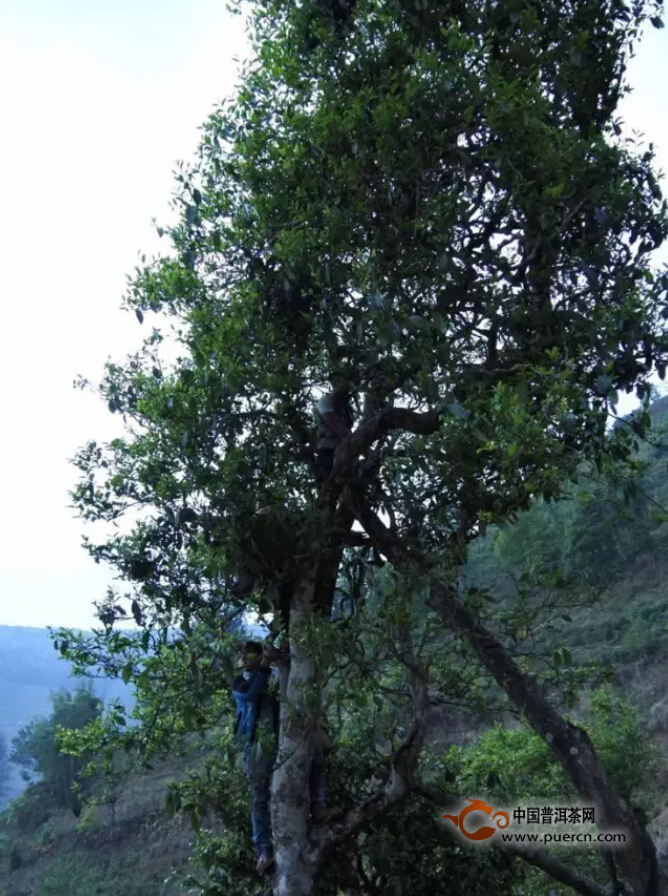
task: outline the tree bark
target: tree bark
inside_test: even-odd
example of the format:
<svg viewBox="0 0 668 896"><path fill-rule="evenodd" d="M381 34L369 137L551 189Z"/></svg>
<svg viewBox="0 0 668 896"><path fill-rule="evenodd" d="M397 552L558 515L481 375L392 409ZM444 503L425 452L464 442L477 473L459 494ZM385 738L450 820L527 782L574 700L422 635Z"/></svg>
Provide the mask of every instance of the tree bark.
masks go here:
<svg viewBox="0 0 668 896"><path fill-rule="evenodd" d="M314 596L314 607L318 613L328 619L331 617L332 607L339 570L342 561L344 550L348 541L355 518L354 514L347 503L343 500L337 509L333 519L333 535L330 542L322 552L317 574Z"/></svg>
<svg viewBox="0 0 668 896"><path fill-rule="evenodd" d="M323 856L323 838L309 829L310 811L310 781L313 721L319 710L318 669L309 647L308 634L309 621L313 616L330 618L338 573L345 545L355 518L354 512L342 501L314 542L313 567L296 584L291 598L289 616L289 668L283 670L281 677L281 711L278 755L272 781L271 811L276 869L274 896L310 896L314 891L315 877Z"/></svg>
<svg viewBox="0 0 668 896"><path fill-rule="evenodd" d="M278 756L273 775L271 807L274 850L276 865L274 896L313 896L318 859L317 854L309 840L309 826L310 807L309 784L312 751L309 734L309 695L313 692L316 676L315 664L304 641L305 628L312 609L316 573L315 569L300 582L294 593L290 615L290 663L281 711Z"/></svg>

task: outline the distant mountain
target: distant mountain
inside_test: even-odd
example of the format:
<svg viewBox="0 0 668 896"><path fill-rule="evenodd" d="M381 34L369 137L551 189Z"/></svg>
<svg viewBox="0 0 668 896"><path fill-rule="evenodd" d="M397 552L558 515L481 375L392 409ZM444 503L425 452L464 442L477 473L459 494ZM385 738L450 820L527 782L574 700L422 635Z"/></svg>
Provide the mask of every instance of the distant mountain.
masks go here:
<svg viewBox="0 0 668 896"><path fill-rule="evenodd" d="M0 625L0 731L11 748L11 741L22 727L35 717L47 716L51 713L50 694L62 688L73 690L87 680L71 676L71 665L56 652L46 629L6 626ZM92 682L95 693L106 703L118 697L126 706L133 703L132 689L119 680L97 679ZM0 799L0 811L26 787L14 767L11 789L4 801Z"/></svg>
<svg viewBox="0 0 668 896"><path fill-rule="evenodd" d="M73 690L89 680L72 676L70 664L55 650L47 629L7 626L0 625L0 732L6 740L8 748L20 729L36 717L48 716L51 712L50 694L62 688ZM91 681L95 694L106 703L118 698L127 707L134 704L132 688L115 679L95 679ZM0 811L26 788L16 767L12 766L11 788L4 798L0 797ZM247 623L242 637L264 639L268 633L267 628L259 624Z"/></svg>

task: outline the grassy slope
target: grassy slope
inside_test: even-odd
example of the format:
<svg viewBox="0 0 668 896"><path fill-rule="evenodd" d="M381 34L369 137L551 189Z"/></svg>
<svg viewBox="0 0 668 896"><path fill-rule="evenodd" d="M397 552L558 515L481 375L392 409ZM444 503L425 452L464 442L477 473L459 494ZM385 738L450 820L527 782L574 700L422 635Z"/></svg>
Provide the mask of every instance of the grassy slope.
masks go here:
<svg viewBox="0 0 668 896"><path fill-rule="evenodd" d="M113 825L108 808L103 807L77 819L68 811L54 811L32 831L7 820L7 812L0 824L0 896L131 896L169 896L181 892L177 885L168 883L167 879L173 870L185 871L194 835L186 818L168 818L164 811L165 783L183 776L187 764L184 759L158 765L154 771L135 776L128 781L117 804ZM10 870L18 855L21 866Z"/></svg>

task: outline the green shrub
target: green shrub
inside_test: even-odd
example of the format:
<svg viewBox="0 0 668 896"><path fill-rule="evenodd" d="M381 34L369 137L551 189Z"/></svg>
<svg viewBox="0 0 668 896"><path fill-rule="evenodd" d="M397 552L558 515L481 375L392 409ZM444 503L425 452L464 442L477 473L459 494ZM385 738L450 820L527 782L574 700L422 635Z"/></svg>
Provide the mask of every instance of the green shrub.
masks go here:
<svg viewBox="0 0 668 896"><path fill-rule="evenodd" d="M574 796L574 792L557 759L540 736L528 728L507 729L499 725L488 731L472 747L456 748L453 753L458 765L458 791L472 797L488 795L501 799L516 801L531 797L562 798ZM592 692L590 718L585 725L592 739L595 748L615 788L626 800L639 799L644 782L652 771L657 758L657 748L647 737L639 712L609 686L603 686Z"/></svg>
<svg viewBox="0 0 668 896"><path fill-rule="evenodd" d="M648 738L638 710L630 704L610 687L597 688L591 696L591 725L590 732L596 749L615 788L627 800L638 799L644 783L652 772L658 759L658 746Z"/></svg>
<svg viewBox="0 0 668 896"><path fill-rule="evenodd" d="M50 818L54 807L53 798L49 787L41 782L31 786L11 803L6 813L6 817L9 825L14 826L23 833L33 833Z"/></svg>
<svg viewBox="0 0 668 896"><path fill-rule="evenodd" d="M75 831L79 834L87 834L98 831L101 825L100 812L99 805L92 803L87 805L75 826Z"/></svg>

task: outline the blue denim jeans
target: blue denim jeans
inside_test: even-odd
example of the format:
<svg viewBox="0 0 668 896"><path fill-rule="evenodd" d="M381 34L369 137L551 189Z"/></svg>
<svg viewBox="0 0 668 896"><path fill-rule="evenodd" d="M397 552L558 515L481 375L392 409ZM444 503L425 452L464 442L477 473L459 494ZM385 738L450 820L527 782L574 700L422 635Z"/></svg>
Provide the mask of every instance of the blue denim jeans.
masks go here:
<svg viewBox="0 0 668 896"><path fill-rule="evenodd" d="M277 753L277 745L263 748L258 742L244 745L244 766L250 785L252 838L256 854L258 858L264 853L271 854L272 848L270 809L271 776Z"/></svg>
<svg viewBox="0 0 668 896"><path fill-rule="evenodd" d="M263 853L272 854L272 844L270 810L271 778L277 754L277 745L262 748L259 743L244 745L244 763L246 774L249 780L251 796L251 815L252 839L258 859ZM316 752L313 758L310 775L310 791L311 813L325 808L326 792L325 766L323 758Z"/></svg>

